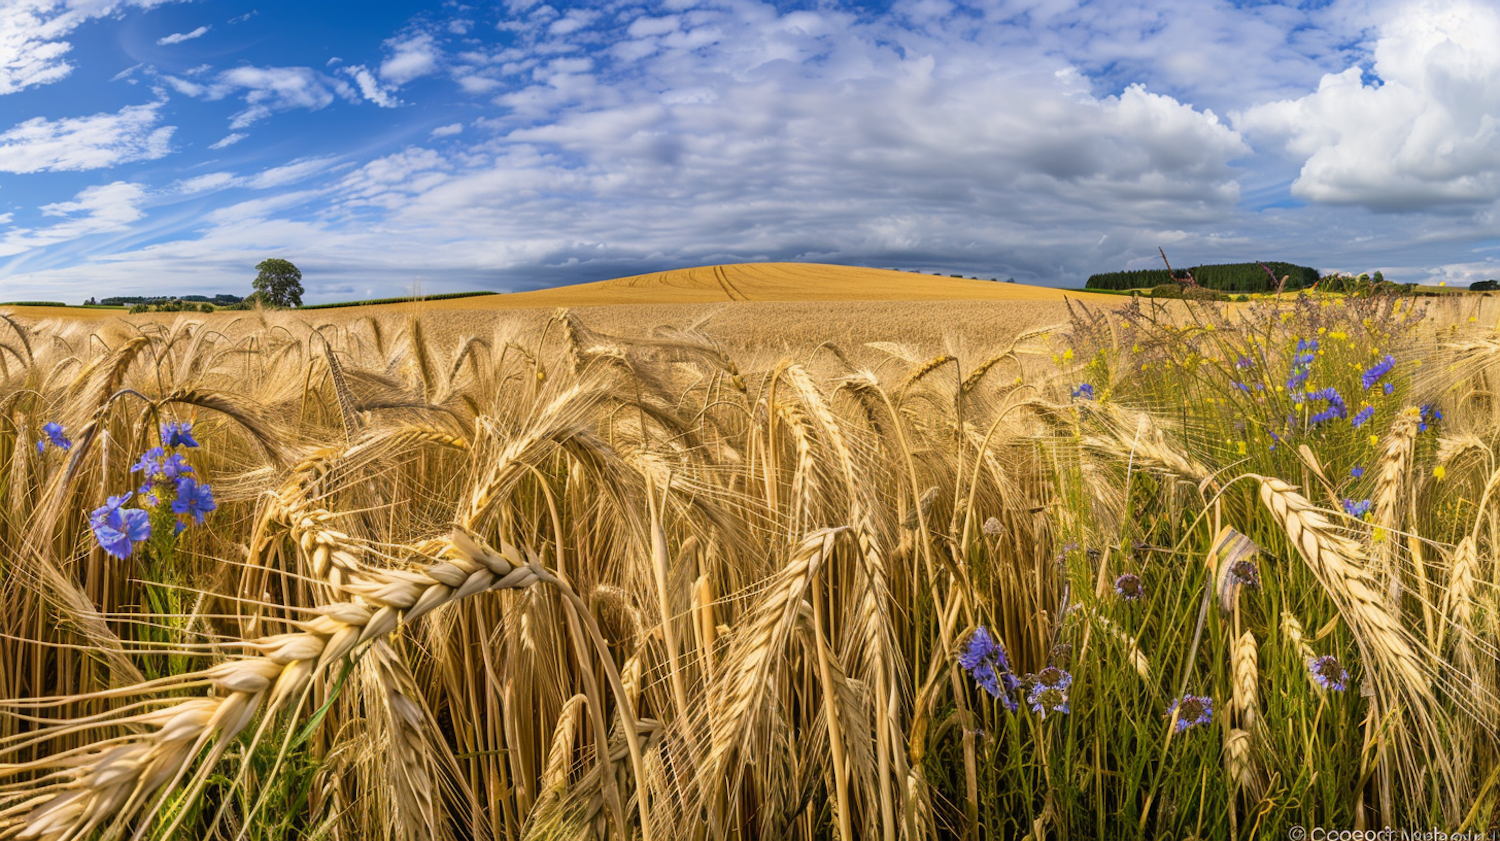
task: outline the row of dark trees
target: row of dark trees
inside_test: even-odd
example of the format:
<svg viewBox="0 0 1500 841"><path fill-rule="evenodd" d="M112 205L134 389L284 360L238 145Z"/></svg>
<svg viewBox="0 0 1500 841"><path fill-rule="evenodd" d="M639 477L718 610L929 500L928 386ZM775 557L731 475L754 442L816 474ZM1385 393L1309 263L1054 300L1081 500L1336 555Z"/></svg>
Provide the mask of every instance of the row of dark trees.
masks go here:
<svg viewBox="0 0 1500 841"><path fill-rule="evenodd" d="M1318 282L1319 275L1316 269L1283 262L1246 263L1201 265L1186 269L1175 269L1170 273L1165 269L1155 269L1101 273L1090 276L1086 284L1087 289L1120 290L1153 288L1174 283L1187 283L1190 276L1197 285L1207 289L1226 292L1251 293L1275 291L1282 277L1286 277L1285 291L1309 287Z"/></svg>

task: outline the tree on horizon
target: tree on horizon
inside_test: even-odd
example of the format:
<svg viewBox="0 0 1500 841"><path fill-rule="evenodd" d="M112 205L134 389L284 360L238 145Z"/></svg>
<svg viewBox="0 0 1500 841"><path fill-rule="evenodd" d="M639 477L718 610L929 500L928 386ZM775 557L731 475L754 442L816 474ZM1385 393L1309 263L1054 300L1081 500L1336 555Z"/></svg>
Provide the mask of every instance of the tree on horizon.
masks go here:
<svg viewBox="0 0 1500 841"><path fill-rule="evenodd" d="M264 260L256 266L258 274L253 283L255 295L268 305L278 307L301 307L301 297L304 290L301 281L302 275L300 270L289 261L277 258Z"/></svg>

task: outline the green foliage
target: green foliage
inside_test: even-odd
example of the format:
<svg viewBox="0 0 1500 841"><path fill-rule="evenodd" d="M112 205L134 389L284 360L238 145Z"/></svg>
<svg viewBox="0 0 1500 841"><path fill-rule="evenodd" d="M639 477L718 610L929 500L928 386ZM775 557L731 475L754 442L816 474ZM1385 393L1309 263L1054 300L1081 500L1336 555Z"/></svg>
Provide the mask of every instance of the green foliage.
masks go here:
<svg viewBox="0 0 1500 841"><path fill-rule="evenodd" d="M11 302L0 302L0 306L26 306L49 307L64 307L69 306L65 303L53 301L13 301Z"/></svg>
<svg viewBox="0 0 1500 841"><path fill-rule="evenodd" d="M1495 291L1500 290L1500 280L1489 279L1480 281L1470 284L1469 289L1472 291Z"/></svg>
<svg viewBox="0 0 1500 841"><path fill-rule="evenodd" d="M215 311L215 307L208 303L198 303L176 299L172 299L159 303L138 303L131 306L128 311L132 314L159 312L167 313L188 312L196 312L207 313Z"/></svg>
<svg viewBox="0 0 1500 841"><path fill-rule="evenodd" d="M1274 291L1281 278L1286 276L1285 290L1305 288L1318 282L1318 273L1316 269L1283 262L1271 261L1263 265L1259 262L1204 265L1175 270L1175 278L1164 269L1111 272L1092 275L1086 285L1086 289L1136 289L1158 287L1176 280L1185 280L1189 274L1203 288L1221 291L1258 293ZM1275 276L1275 282L1267 271L1268 267Z"/></svg>
<svg viewBox="0 0 1500 841"><path fill-rule="evenodd" d="M91 298L84 306L96 305L110 307L144 304L150 305L161 304L176 300L199 303L209 303L224 307L241 302L243 298L233 295L221 293L211 296L193 294L177 296L110 296L96 302Z"/></svg>
<svg viewBox="0 0 1500 841"><path fill-rule="evenodd" d="M301 271L289 261L277 258L269 258L256 265L258 274L253 283L253 287L269 306L285 308L286 307L301 307L301 297L304 291Z"/></svg>

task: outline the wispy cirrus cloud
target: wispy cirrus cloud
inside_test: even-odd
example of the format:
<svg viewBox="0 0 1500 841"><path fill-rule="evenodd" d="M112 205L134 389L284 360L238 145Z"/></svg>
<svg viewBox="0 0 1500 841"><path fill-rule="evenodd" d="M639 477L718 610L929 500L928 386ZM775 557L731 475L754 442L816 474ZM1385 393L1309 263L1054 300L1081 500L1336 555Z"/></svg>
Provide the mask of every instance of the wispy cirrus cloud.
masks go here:
<svg viewBox="0 0 1500 841"><path fill-rule="evenodd" d="M73 48L67 37L84 22L115 13L125 7L148 8L175 0L107 0L103 2L83 2L59 0L5 0L0 6L0 95L10 94L32 87L56 82L70 75L74 66L65 58Z"/></svg>
<svg viewBox="0 0 1500 841"><path fill-rule="evenodd" d="M220 100L232 95L240 95L248 106L232 116L230 130L239 131L277 112L296 109L321 110L339 98L355 102L359 98L347 83L307 67L263 67L245 65L220 72L204 83L179 76L163 76L164 81L179 94L211 101Z"/></svg>
<svg viewBox="0 0 1500 841"><path fill-rule="evenodd" d="M207 25L203 25L185 33L176 33L170 34L159 39L155 42L159 46L173 45L181 43L201 37L211 30L211 26Z"/></svg>
<svg viewBox="0 0 1500 841"><path fill-rule="evenodd" d="M126 230L145 215L139 206L147 196L145 189L139 184L118 181L108 184L87 188L76 195L73 201L45 205L39 209L45 217L61 217L64 221L38 228L12 228L0 235L0 257L7 257L101 233Z"/></svg>

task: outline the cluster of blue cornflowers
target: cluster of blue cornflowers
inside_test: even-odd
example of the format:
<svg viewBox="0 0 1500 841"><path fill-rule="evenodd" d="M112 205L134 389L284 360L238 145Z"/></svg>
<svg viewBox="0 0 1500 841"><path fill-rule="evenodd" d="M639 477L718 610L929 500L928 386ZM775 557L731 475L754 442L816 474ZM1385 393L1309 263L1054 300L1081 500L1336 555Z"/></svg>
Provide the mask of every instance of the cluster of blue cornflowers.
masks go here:
<svg viewBox="0 0 1500 841"><path fill-rule="evenodd" d="M1070 713L1069 692L1073 679L1068 672L1056 666L1050 666L1037 673L1018 678L1014 673L1005 650L984 626L979 626L969 638L959 655L959 663L979 686L1002 703L1011 713L1020 710L1016 694L1024 696L1029 708L1043 718L1052 713Z"/></svg>
<svg viewBox="0 0 1500 841"><path fill-rule="evenodd" d="M1023 682L1027 688L1027 701L1030 708L1042 718L1053 713L1070 713L1069 692L1073 679L1068 672L1056 666L1048 666L1038 673L1026 675Z"/></svg>
<svg viewBox="0 0 1500 841"><path fill-rule="evenodd" d="M1364 390L1368 391L1376 385L1381 383L1384 377L1394 369L1395 361L1391 355L1387 354L1378 363L1362 372L1361 381ZM1392 393L1395 385L1387 381L1383 385L1384 393L1388 395Z"/></svg>
<svg viewBox="0 0 1500 841"><path fill-rule="evenodd" d="M1418 433L1425 433L1431 424L1444 420L1441 411L1434 405L1430 404L1426 404L1420 407L1420 417L1418 427Z"/></svg>
<svg viewBox="0 0 1500 841"><path fill-rule="evenodd" d="M105 552L116 558L128 558L139 544L151 539L155 527L164 527L169 520L173 523L173 539L191 525L203 523L207 514L217 508L210 485L198 482L193 469L180 451L200 446L191 433L191 423L170 422L161 428L162 445L146 451L131 468L131 473L141 473L141 485L128 493L110 497L107 503L91 512L89 522L96 539ZM138 497L145 507L125 507L127 503Z"/></svg>
<svg viewBox="0 0 1500 841"><path fill-rule="evenodd" d="M1076 399L1092 400L1095 399L1095 389L1093 385L1088 383L1081 383L1071 391L1071 396Z"/></svg>
<svg viewBox="0 0 1500 841"><path fill-rule="evenodd" d="M1346 497L1342 502L1343 507L1348 515L1357 519L1362 519L1368 514L1372 506L1372 499L1354 500Z"/></svg>

